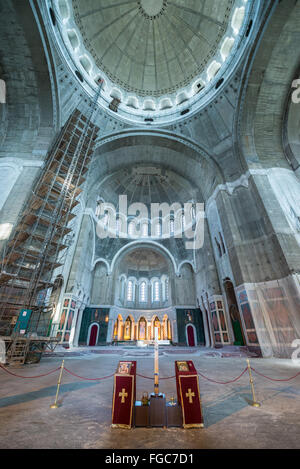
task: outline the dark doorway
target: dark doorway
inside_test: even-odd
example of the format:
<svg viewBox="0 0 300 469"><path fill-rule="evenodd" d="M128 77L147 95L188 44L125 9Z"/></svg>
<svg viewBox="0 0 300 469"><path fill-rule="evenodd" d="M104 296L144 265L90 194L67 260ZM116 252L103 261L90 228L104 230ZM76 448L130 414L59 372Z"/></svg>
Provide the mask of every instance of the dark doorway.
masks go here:
<svg viewBox="0 0 300 469"><path fill-rule="evenodd" d="M234 345L238 345L243 346L245 345L245 340L239 311L235 293L233 284L229 279L225 279L224 284L225 289L226 293L229 312L230 317L234 334L235 342L234 340Z"/></svg>
<svg viewBox="0 0 300 469"><path fill-rule="evenodd" d="M187 332L188 344L189 346L194 347L195 345L195 332L193 326L189 325L187 327Z"/></svg>
<svg viewBox="0 0 300 469"><path fill-rule="evenodd" d="M98 329L99 326L96 324L94 324L91 329L90 335L89 346L95 346L97 341Z"/></svg>

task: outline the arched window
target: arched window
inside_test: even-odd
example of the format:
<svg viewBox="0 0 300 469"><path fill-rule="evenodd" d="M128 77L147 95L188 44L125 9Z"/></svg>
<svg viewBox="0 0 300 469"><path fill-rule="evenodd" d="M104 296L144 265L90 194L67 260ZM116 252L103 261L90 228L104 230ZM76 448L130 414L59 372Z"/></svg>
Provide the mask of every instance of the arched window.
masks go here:
<svg viewBox="0 0 300 469"><path fill-rule="evenodd" d="M117 218L116 225L116 230L118 236L120 234L121 226L121 222L120 218Z"/></svg>
<svg viewBox="0 0 300 469"><path fill-rule="evenodd" d="M127 301L133 301L133 295L134 285L132 280L129 280L127 286Z"/></svg>
<svg viewBox="0 0 300 469"><path fill-rule="evenodd" d="M161 236L161 225L160 221L157 221L155 225L155 234L158 238L159 237Z"/></svg>
<svg viewBox="0 0 300 469"><path fill-rule="evenodd" d="M157 302L160 301L160 283L157 279L153 284L153 302Z"/></svg>
<svg viewBox="0 0 300 469"><path fill-rule="evenodd" d="M139 299L141 303L143 303L147 302L147 284L144 280L140 285L139 292Z"/></svg>
<svg viewBox="0 0 300 469"><path fill-rule="evenodd" d="M142 224L141 233L142 237L148 237L148 223L144 223Z"/></svg>
<svg viewBox="0 0 300 469"><path fill-rule="evenodd" d="M168 281L169 281L167 276L163 275L161 279L162 296L162 300L165 301L167 301L169 298L169 286Z"/></svg>
<svg viewBox="0 0 300 469"><path fill-rule="evenodd" d="M169 298L169 280L170 279L166 278L165 283L165 300L166 302Z"/></svg>
<svg viewBox="0 0 300 469"><path fill-rule="evenodd" d="M174 236L174 232L175 226L174 219L171 219L170 222L170 235L173 236Z"/></svg>
<svg viewBox="0 0 300 469"><path fill-rule="evenodd" d="M185 219L185 214L183 213L181 217L182 225L182 233L186 232L185 231L186 226Z"/></svg>
<svg viewBox="0 0 300 469"><path fill-rule="evenodd" d="M135 222L131 221L128 226L128 235L131 237L133 237L135 233Z"/></svg>
<svg viewBox="0 0 300 469"><path fill-rule="evenodd" d="M125 298L125 278L123 275L120 280L120 300L123 302Z"/></svg>

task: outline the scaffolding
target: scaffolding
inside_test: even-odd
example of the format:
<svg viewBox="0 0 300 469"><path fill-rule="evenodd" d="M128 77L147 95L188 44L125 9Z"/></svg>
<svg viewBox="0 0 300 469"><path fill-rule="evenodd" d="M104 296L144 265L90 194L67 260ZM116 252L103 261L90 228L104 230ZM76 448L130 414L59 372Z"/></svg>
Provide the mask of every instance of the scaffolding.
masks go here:
<svg viewBox="0 0 300 469"><path fill-rule="evenodd" d="M62 129L46 159L44 166L41 170L12 234L4 249L0 277L0 337L10 344L9 336L12 341L33 337L44 343L55 341L51 329L51 320L53 309L50 296L54 286L54 275L56 270L63 265L69 244L68 240L73 230L79 197L82 192L94 151L99 129L92 121L101 89L101 83L87 114L75 109ZM23 310L30 311L31 315L26 331L21 330L17 320ZM14 349L13 342L8 348Z"/></svg>

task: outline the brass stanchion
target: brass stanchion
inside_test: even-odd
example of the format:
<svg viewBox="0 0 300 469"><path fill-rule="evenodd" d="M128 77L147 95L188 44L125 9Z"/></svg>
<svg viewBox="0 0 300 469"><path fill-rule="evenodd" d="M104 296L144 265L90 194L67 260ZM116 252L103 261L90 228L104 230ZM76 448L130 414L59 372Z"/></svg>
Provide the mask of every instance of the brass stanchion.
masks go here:
<svg viewBox="0 0 300 469"><path fill-rule="evenodd" d="M252 374L250 363L250 361L251 360L247 359L247 363L248 367L249 377L252 394L253 400L251 405L254 407L258 408L261 407L261 404L258 402L256 400L254 386Z"/></svg>
<svg viewBox="0 0 300 469"><path fill-rule="evenodd" d="M64 367L64 361L63 359L61 366L60 374L59 377L57 386L57 390L56 394L55 403L50 406L51 409L56 409L59 407L58 403L58 399L60 387L63 373Z"/></svg>

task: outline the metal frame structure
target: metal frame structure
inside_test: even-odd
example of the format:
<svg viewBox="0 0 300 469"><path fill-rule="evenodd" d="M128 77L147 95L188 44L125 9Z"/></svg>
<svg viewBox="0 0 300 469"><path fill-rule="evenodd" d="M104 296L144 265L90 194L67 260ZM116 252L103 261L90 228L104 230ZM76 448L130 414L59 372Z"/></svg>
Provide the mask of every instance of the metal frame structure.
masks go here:
<svg viewBox="0 0 300 469"><path fill-rule="evenodd" d="M79 197L82 192L94 151L99 129L92 121L97 107L97 102L101 92L102 82L99 82L99 87L86 115L76 108L62 129L46 159L45 163L38 176L31 194L28 199L11 236L4 249L0 277L0 336L5 338L12 337L20 341L20 337L40 337L40 343L55 340L51 336L51 324L53 308L51 301L51 293L55 287L54 280L56 270L63 265L69 244L68 238L72 232L76 216L74 212L75 208L79 203ZM26 331L21 331L18 327L18 318L22 310L29 310L32 314ZM10 348L14 348L13 343Z"/></svg>

